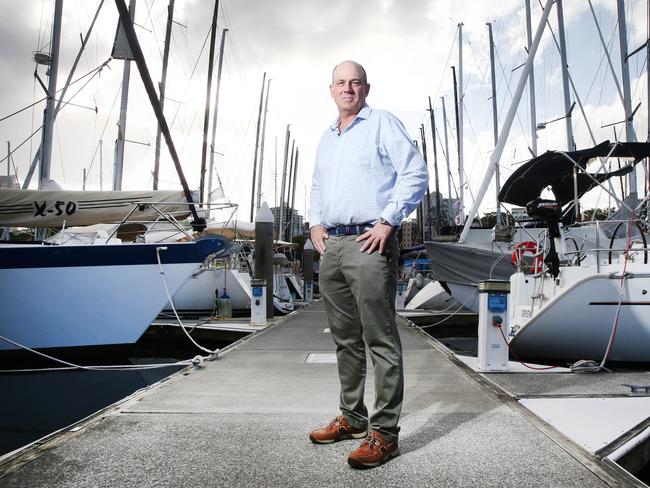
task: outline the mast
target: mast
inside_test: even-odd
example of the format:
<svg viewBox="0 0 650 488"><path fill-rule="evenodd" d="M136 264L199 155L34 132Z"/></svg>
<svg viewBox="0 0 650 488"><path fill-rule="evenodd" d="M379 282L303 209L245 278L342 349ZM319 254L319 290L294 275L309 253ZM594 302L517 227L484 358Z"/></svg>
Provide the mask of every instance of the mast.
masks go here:
<svg viewBox="0 0 650 488"><path fill-rule="evenodd" d="M115 145L114 163L113 184L113 190L118 191L122 189L122 179L124 152L125 136L127 116L128 98L130 78L130 59L124 59L121 94L121 103L119 120L117 126L118 130ZM129 5L129 13L131 25L133 23L135 15L136 0L130 0ZM122 27L126 30L126 26Z"/></svg>
<svg viewBox="0 0 650 488"><path fill-rule="evenodd" d="M210 151L210 162L208 174L208 188L206 200L209 204L212 191L213 176L214 168L214 159L216 150L215 146L216 132L218 121L218 111L221 86L221 79L224 54L225 40L228 29L223 29L222 32L217 73L217 84L213 109L211 138Z"/></svg>
<svg viewBox="0 0 650 488"><path fill-rule="evenodd" d="M164 50L162 62L162 69L161 80L159 87L160 96L159 97L161 108L164 111L166 81L169 55L173 20L173 16L175 0L170 0L168 6L168 12L165 37L164 46ZM161 134L160 126L158 123L155 147L155 156L153 176L153 189L157 191L158 187L160 156Z"/></svg>
<svg viewBox="0 0 650 488"><path fill-rule="evenodd" d="M287 196L286 200L287 210L287 225L290 225L290 221L292 223L293 211L289 206L291 199L292 180L294 161L295 143L295 139L292 140L291 151L289 161L289 169L287 185ZM286 236L287 234L286 229L283 229L283 235Z"/></svg>
<svg viewBox="0 0 650 488"><path fill-rule="evenodd" d="M7 188L12 188L11 179L11 159L12 161L11 145L10 141L6 141L7 143L7 159L6 157L7 163ZM0 240L9 240L11 228L9 227L4 227L3 229L2 236L0 236Z"/></svg>
<svg viewBox="0 0 650 488"><path fill-rule="evenodd" d="M208 67L208 71L206 93L206 99L204 111L203 137L202 144L202 152L200 174L200 192L199 201L201 206L205 200L205 181L207 150L207 142L209 122L209 113L211 93L212 79L214 60L214 54L216 41L219 0L215 0L212 19Z"/></svg>
<svg viewBox="0 0 650 488"><path fill-rule="evenodd" d="M424 207L425 199L423 198L420 202L416 209L416 216L419 242L422 243L424 242ZM414 139L413 142L417 150L420 151L420 147L417 139Z"/></svg>
<svg viewBox="0 0 650 488"><path fill-rule="evenodd" d="M251 223L253 221L253 217L255 205L254 206L255 198L255 185L257 176L258 148L259 144L260 130L262 110L264 98L264 92L266 80L266 72L264 72L260 96L258 114L256 132L256 137L254 151L254 162L252 182L251 196L250 219ZM261 171L260 173L260 179L261 177Z"/></svg>
<svg viewBox="0 0 650 488"><path fill-rule="evenodd" d="M465 200L464 202L464 148L463 144L464 110L464 97L463 74L463 63L462 28L464 24L462 22L458 24L459 36L459 42L458 53L459 57L458 74L458 90L457 111L458 127L457 125L458 145L459 184L461 206L460 210L461 222L463 222Z"/></svg>
<svg viewBox="0 0 650 488"><path fill-rule="evenodd" d="M534 66L531 66L528 80L529 86L530 116L531 138L531 150L533 157L537 157L537 150L536 105L535 85ZM526 19L527 37L527 50L529 53L532 43L532 32L531 13L530 0L525 0Z"/></svg>
<svg viewBox="0 0 650 488"><path fill-rule="evenodd" d="M441 97L443 114L443 126L444 130L445 154L447 170L447 177L449 198L448 201L448 210L450 222L451 226L454 222L454 213L452 201L452 192L451 171L448 138L446 106L444 97Z"/></svg>
<svg viewBox="0 0 650 488"><path fill-rule="evenodd" d="M99 151L100 167L99 171L100 175L100 191L104 190L103 189L103 140L100 139L99 144Z"/></svg>
<svg viewBox="0 0 650 488"><path fill-rule="evenodd" d="M280 205L278 229L278 240L282 239L283 220L284 214L284 199L285 195L284 191L286 183L286 177L288 158L289 152L290 130L290 124L287 124L286 133L285 144L284 157L282 177L280 200Z"/></svg>
<svg viewBox="0 0 650 488"><path fill-rule="evenodd" d="M633 125L633 116L631 106L631 96L628 57L627 35L625 15L625 9L624 0L617 0L619 35L620 50L622 70L622 80L624 100L626 138L627 142L636 142L636 136ZM637 184L636 171L634 170L629 173L629 196L635 200L637 197Z"/></svg>
<svg viewBox="0 0 650 488"><path fill-rule="evenodd" d="M205 219L199 217L195 206L193 202L193 197L183 172L179 157L172 139L170 130L160 106L159 100L141 48L136 35L133 24L130 20L130 14L126 7L124 0L114 0L120 16L120 21L124 28L124 32L148 97L153 110L156 117L161 126L163 135L179 178L188 206L193 218L191 223L193 228L196 232L200 232L206 228Z"/></svg>
<svg viewBox="0 0 650 488"><path fill-rule="evenodd" d="M291 202L291 223L289 227L290 231L289 232L289 242L293 237L293 221L295 213L294 207L295 203L296 184L297 176L297 171L299 159L299 149L300 148L296 147L294 168L293 185L292 195Z"/></svg>
<svg viewBox="0 0 650 488"><path fill-rule="evenodd" d="M487 23L489 34L490 55L491 75L492 106L494 142L496 147L498 139L498 120L497 105L496 82L494 56L494 45L492 27L492 23ZM496 197L496 225L501 224L501 211L498 197L500 190L500 172L498 164L495 169Z"/></svg>
<svg viewBox="0 0 650 488"><path fill-rule="evenodd" d="M11 145L10 141L6 141L7 143L7 188L11 188L12 186L10 182L11 182Z"/></svg>
<svg viewBox="0 0 650 488"><path fill-rule="evenodd" d="M565 123L567 147L567 151L575 151L575 146L572 129L571 104L569 85L568 64L566 51L565 28L564 24L562 0L557 0L556 4L558 20L558 28L562 73L563 98L564 102Z"/></svg>
<svg viewBox="0 0 650 488"><path fill-rule="evenodd" d="M440 195L439 180L437 158L437 147L435 133L436 130L435 125L435 118L434 111L432 107L431 97L428 97L429 106L428 110L430 114L431 130L433 147L434 161L435 188L436 196L436 234L440 234L440 229L441 215L440 210L441 202Z"/></svg>
<svg viewBox="0 0 650 488"><path fill-rule="evenodd" d="M522 95L525 87L527 78L535 56L547 20L554 0L547 0L534 39L527 57L526 63L514 93L512 102L508 110L504 123L501 130L501 134L491 158L490 163L486 169L484 176L462 232L459 238L459 242L465 242L472 222L477 213L478 209L488 187L504 148Z"/></svg>
<svg viewBox="0 0 650 488"><path fill-rule="evenodd" d="M277 207L277 136L274 136L274 206Z"/></svg>
<svg viewBox="0 0 650 488"><path fill-rule="evenodd" d="M62 8L63 0L56 0L55 5L51 49L51 63L49 67L49 80L46 107L44 113L44 129L42 135L42 145L40 171L38 188L42 189L50 179L50 175L53 129L55 117L54 108L58 71L60 40L61 30Z"/></svg>
<svg viewBox="0 0 650 488"><path fill-rule="evenodd" d="M97 10L85 36L82 38L81 47L69 72L68 77L58 97L57 105L53 112L54 119L56 118L61 108L67 90L75 73L77 66L84 51L91 33L93 29L103 4L104 0L100 0ZM31 181L33 174L41 159L41 155L42 143L39 145L28 170L22 188L27 189ZM48 65L51 65L48 60Z"/></svg>
<svg viewBox="0 0 650 488"><path fill-rule="evenodd" d="M266 90L266 97L264 105L262 126L260 147L259 156L259 171L260 177L258 178L257 189L257 199L256 208L259 208L261 204L261 187L263 171L264 153L265 137L267 116L268 112L268 106L270 86L272 79L269 78L267 81Z"/></svg>
<svg viewBox="0 0 650 488"><path fill-rule="evenodd" d="M576 149L572 130L572 119L571 114L572 110L570 97L569 84L568 64L566 52L565 27L564 25L562 0L556 0L556 4L558 20L558 24L560 51L562 70L562 78L565 120L567 147L568 152ZM578 171L577 167L573 167L573 174L574 200L574 214L576 222L580 220L580 208L577 183Z"/></svg>
<svg viewBox="0 0 650 488"><path fill-rule="evenodd" d="M422 210L423 228L426 228L427 233L423 232L423 243L428 238L430 241L431 231L431 225L430 204L431 200L430 195L430 188L427 181L426 198L422 200ZM424 125L420 124L420 133L422 149L422 155L428 171L428 158Z"/></svg>
<svg viewBox="0 0 650 488"><path fill-rule="evenodd" d="M458 167L459 171L459 197L460 207L458 210L458 216L460 216L460 223L464 223L463 213L464 215L464 190L463 185L464 185L461 142L462 140L462 131L460 123L459 108L459 100L458 87L456 79L456 71L454 66L452 66L455 106L455 115L457 130Z"/></svg>

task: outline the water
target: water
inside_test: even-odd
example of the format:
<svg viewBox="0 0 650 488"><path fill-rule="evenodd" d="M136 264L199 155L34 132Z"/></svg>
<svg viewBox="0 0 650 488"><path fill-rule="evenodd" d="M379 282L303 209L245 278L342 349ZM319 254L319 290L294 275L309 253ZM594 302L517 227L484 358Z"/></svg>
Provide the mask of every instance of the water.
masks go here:
<svg viewBox="0 0 650 488"><path fill-rule="evenodd" d="M4 399L0 404L0 455L12 451L88 416L144 387L154 383L180 369L179 367L168 367L163 369L139 371L72 371L29 373L8 373L0 375L0 390Z"/></svg>
<svg viewBox="0 0 650 488"><path fill-rule="evenodd" d="M132 371L93 371L77 370L11 373L0 373L0 389L2 400L0 404L0 456L26 445L62 428L66 427L180 370L179 365L163 368ZM149 341L141 342L127 350L126 354L98 356L73 359L79 364L164 364L192 358L201 352L184 344L153 344ZM48 361L34 360L23 356L19 366L41 368L58 366ZM234 341L212 340L201 344L211 349L222 348ZM7 369L7 361L1 361L2 369Z"/></svg>

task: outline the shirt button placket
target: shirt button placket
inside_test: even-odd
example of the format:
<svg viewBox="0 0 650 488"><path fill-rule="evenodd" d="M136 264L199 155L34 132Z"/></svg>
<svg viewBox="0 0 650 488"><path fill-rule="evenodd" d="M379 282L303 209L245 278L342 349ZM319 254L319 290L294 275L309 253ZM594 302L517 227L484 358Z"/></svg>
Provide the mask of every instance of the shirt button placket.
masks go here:
<svg viewBox="0 0 650 488"><path fill-rule="evenodd" d="M330 190L329 201L334 209L334 213L338 215L340 211L337 202L338 175L340 164L340 156L343 143L342 143L344 135L334 135L335 145L334 160L332 166L332 182L330 186ZM332 222L332 224L337 224L343 222Z"/></svg>

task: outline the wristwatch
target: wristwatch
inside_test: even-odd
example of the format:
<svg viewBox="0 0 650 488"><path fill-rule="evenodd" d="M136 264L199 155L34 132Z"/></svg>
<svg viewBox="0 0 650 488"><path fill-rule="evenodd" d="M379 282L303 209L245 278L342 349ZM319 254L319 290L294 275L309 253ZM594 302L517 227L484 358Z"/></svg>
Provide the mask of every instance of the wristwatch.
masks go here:
<svg viewBox="0 0 650 488"><path fill-rule="evenodd" d="M393 225L385 219L382 217L380 217L379 222L381 224L387 225L391 227L393 227Z"/></svg>

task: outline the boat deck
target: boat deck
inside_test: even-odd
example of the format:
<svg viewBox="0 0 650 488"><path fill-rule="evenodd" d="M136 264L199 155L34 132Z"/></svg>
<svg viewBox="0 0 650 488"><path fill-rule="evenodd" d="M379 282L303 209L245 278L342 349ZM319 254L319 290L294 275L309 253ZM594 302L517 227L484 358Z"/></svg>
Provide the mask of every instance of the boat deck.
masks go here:
<svg viewBox="0 0 650 488"><path fill-rule="evenodd" d="M346 456L359 442L347 441L329 445L314 445L306 437L310 429L328 422L337 413L339 388L334 351L322 303L313 304L242 340L202 368L179 373L82 422L8 457L0 465L2 487L250 486L468 486L497 487L518 486L644 486L615 465L600 459L523 407L516 396L559 395L599 390L594 381L580 375L587 384L569 383L556 374L483 374L472 371L469 358L464 362L403 318L399 327L405 353L405 395L400 442L401 455L380 467L366 472L348 468ZM370 367L366 401L371 407L374 391ZM610 381L622 400L626 391Z"/></svg>

